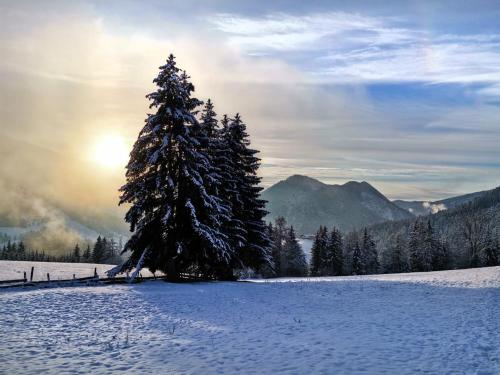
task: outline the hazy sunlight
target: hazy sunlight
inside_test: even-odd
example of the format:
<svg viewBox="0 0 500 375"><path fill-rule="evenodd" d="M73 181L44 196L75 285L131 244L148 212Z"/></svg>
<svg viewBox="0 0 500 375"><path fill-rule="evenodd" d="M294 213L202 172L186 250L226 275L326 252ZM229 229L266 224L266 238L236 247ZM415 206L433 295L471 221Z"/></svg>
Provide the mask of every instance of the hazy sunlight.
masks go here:
<svg viewBox="0 0 500 375"><path fill-rule="evenodd" d="M91 157L93 161L102 166L109 168L124 167L128 158L128 151L123 137L116 135L105 135L98 139L91 152Z"/></svg>

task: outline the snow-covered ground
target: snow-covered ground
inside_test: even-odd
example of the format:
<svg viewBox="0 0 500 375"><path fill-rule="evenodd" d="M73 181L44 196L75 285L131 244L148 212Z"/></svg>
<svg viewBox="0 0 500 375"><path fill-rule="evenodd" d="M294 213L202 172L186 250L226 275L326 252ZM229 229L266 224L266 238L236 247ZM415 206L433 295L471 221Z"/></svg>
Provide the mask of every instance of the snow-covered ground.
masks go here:
<svg viewBox="0 0 500 375"><path fill-rule="evenodd" d="M500 267L410 275L384 275L365 277L308 279L304 282L280 279L269 282L226 282L179 284L154 281L139 284L28 290L18 289L0 292L0 374L90 374L129 373L172 374L176 373L219 374L500 374Z"/></svg>
<svg viewBox="0 0 500 375"><path fill-rule="evenodd" d="M114 267L114 265L103 264L81 263L44 262L18 261L0 261L0 280L9 280L22 279L25 271L29 280L32 265L34 268L33 281L42 281L47 280L47 273L49 273L51 280L56 280L71 279L74 273L76 278L94 276L94 269L97 268L97 272L100 277L106 277L105 272ZM144 277L153 276L146 268L140 272Z"/></svg>
<svg viewBox="0 0 500 375"><path fill-rule="evenodd" d="M40 281L47 280L47 273L49 273L51 280L71 279L74 273L76 277L86 277L94 275L94 269L96 268L99 275L104 276L105 271L112 269L113 265L100 264L80 263L41 262L21 261L0 261L0 280L5 280L22 279L25 271L29 280L32 265L34 268L33 281Z"/></svg>
<svg viewBox="0 0 500 375"><path fill-rule="evenodd" d="M375 281L394 282L398 283L407 282L414 284L421 284L439 286L473 288L500 288L500 267L484 267L486 268L467 269L444 271L422 272L393 274L355 276L329 277L310 277L304 278L297 277L285 278L263 279L249 280L255 282L267 283L272 282L284 283L295 282L344 282L348 281L353 282L359 281L364 282L372 280Z"/></svg>

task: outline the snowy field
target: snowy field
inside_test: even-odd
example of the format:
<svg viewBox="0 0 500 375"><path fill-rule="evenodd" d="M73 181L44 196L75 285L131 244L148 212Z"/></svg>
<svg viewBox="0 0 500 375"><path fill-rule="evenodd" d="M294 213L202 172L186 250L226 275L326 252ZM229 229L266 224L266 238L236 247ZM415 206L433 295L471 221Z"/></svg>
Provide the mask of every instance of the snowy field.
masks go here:
<svg viewBox="0 0 500 375"><path fill-rule="evenodd" d="M32 265L34 269L33 281L43 281L47 280L47 273L49 273L51 280L56 280L71 279L74 273L76 278L94 276L94 269L97 268L97 272L100 277L106 277L105 272L114 267L114 265L85 263L71 263L49 262L14 261L0 261L0 280L7 280L22 279L25 271L29 280ZM145 278L152 275L146 268L141 273Z"/></svg>
<svg viewBox="0 0 500 375"><path fill-rule="evenodd" d="M305 282L335 282L376 281L419 284L423 284L429 286L441 286L471 288L500 288L500 267L486 267L482 268L444 271L421 272L394 274L371 275L359 276L325 277L312 277L302 278L296 277L254 280L251 282L258 282L267 283L272 282L276 283Z"/></svg>
<svg viewBox="0 0 500 375"><path fill-rule="evenodd" d="M500 267L459 271L448 271L425 274L309 279L303 281L278 279L271 282L233 282L180 284L152 281L139 284L28 290L0 291L0 374L111 374L115 373L188 374L500 374Z"/></svg>

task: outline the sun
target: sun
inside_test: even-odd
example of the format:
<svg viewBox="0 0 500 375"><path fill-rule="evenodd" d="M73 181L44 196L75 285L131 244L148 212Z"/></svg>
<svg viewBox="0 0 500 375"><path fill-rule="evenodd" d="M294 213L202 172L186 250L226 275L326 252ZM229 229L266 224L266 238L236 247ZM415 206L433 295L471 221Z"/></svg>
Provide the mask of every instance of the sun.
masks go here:
<svg viewBox="0 0 500 375"><path fill-rule="evenodd" d="M92 160L101 166L108 168L116 168L123 167L126 165L128 158L128 150L124 139L121 135L109 134L99 137L92 150L91 155Z"/></svg>

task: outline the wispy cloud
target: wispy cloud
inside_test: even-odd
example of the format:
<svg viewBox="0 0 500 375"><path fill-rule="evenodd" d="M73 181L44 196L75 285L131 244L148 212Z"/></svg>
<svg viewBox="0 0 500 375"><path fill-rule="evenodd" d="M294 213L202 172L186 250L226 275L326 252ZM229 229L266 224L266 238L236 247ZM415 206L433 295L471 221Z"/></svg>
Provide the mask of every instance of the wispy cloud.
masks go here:
<svg viewBox="0 0 500 375"><path fill-rule="evenodd" d="M343 83L356 82L414 82L437 83L468 83L500 84L500 34L483 34L463 35L443 34L433 35L431 31L405 26L404 20L395 18L380 18L340 12L298 16L281 13L269 15L263 18L252 18L227 14L220 14L211 21L217 29L228 34L232 43L252 54L289 54L295 59L299 51L311 52L301 61L314 81ZM498 87L493 86L481 89L480 93L495 96L498 92Z"/></svg>
<svg viewBox="0 0 500 375"><path fill-rule="evenodd" d="M288 51L310 49L325 49L325 45L322 43L324 38L329 38L359 31L375 33L377 29L379 33L371 36L382 39L389 37L388 33L398 35L390 30L383 29L383 25L379 20L359 15L343 13L314 14L299 17L282 13L269 15L264 18L250 18L228 14L219 14L211 20L217 29L232 35L232 42L252 52ZM360 35L352 35L352 42L356 43Z"/></svg>

